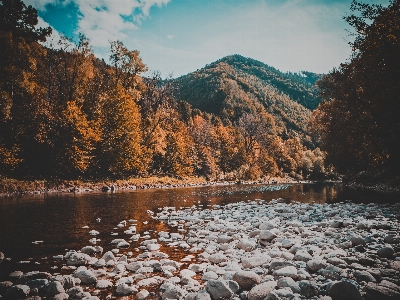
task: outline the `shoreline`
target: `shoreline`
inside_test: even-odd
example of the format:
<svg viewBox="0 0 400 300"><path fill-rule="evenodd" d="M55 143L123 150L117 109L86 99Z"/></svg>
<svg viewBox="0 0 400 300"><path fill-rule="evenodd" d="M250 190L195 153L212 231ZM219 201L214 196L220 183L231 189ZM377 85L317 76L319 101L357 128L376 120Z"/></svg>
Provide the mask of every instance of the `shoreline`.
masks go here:
<svg viewBox="0 0 400 300"><path fill-rule="evenodd" d="M133 178L125 180L84 181L72 180L62 180L58 182L53 182L42 180L38 181L30 181L10 179L0 179L0 197L4 197L47 194L60 193L80 193L103 192L108 192L127 191L149 189L172 188L194 187L224 185L245 184L280 184L289 183L293 184L298 183L315 183L315 181L306 180L298 181L289 177L271 177L264 179L249 181L238 180L232 181L208 181L204 178L200 177L191 177L179 179L172 177L149 177L145 178Z"/></svg>
<svg viewBox="0 0 400 300"><path fill-rule="evenodd" d="M83 248L68 251L53 257L49 265L58 266L43 272L31 271L27 272L15 271L9 275L9 281L2 282L3 288L0 294L6 299L33 297L51 299L153 299L215 300L219 299L252 300L295 300L307 299L340 300L349 295L358 300L399 299L400 293L400 249L399 222L400 204L384 205L375 204L361 205L349 201L339 204L310 204L295 202L288 204L281 198L267 203L263 200L244 201L223 205L215 205L206 209L196 206L178 208L165 206L158 211L147 211L147 220L115 220L113 232L120 233L111 243L89 244L82 241ZM136 226L141 223L146 224L150 218L169 227L152 232L136 232ZM95 236L98 232L86 226L86 230Z"/></svg>

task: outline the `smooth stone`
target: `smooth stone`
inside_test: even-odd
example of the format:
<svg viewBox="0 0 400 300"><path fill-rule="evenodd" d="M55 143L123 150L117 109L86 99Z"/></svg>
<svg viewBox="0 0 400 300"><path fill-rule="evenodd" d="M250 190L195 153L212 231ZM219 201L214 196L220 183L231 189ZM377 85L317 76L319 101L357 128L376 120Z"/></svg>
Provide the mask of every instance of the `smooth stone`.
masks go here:
<svg viewBox="0 0 400 300"><path fill-rule="evenodd" d="M96 277L92 271L85 268L86 267L81 268L83 267L79 268L72 274L72 276L80 279L83 284L90 284L98 282Z"/></svg>
<svg viewBox="0 0 400 300"><path fill-rule="evenodd" d="M208 259L209 259L210 262L218 264L220 263L228 260L226 256L224 254L220 253L216 253L211 255L210 255Z"/></svg>
<svg viewBox="0 0 400 300"><path fill-rule="evenodd" d="M306 262L312 259L312 257L307 251L303 250L298 250L300 251L297 251L294 257L294 260L302 261Z"/></svg>
<svg viewBox="0 0 400 300"><path fill-rule="evenodd" d="M256 242L252 240L243 239L239 241L239 243L235 246L239 249L241 249L247 252L248 252L252 251L255 247L256 246Z"/></svg>
<svg viewBox="0 0 400 300"><path fill-rule="evenodd" d="M348 281L338 281L340 282L335 282L331 287L329 291L329 295L332 299L333 300L363 300L363 298L360 293L360 292L356 286Z"/></svg>
<svg viewBox="0 0 400 300"><path fill-rule="evenodd" d="M257 285L250 290L247 296L248 296L248 300L263 300L267 297L270 292L274 290L277 284L277 282L275 281L269 281Z"/></svg>
<svg viewBox="0 0 400 300"><path fill-rule="evenodd" d="M393 248L389 246L387 246L382 248L377 251L378 256L382 258L391 258L393 256L394 252Z"/></svg>
<svg viewBox="0 0 400 300"><path fill-rule="evenodd" d="M113 283L111 281L107 280L98 280L96 284L96 288L101 289L106 289L113 286Z"/></svg>
<svg viewBox="0 0 400 300"><path fill-rule="evenodd" d="M53 281L49 283L47 287L47 293L46 291L47 297L53 297L58 294L65 293L65 291L61 283L62 282L57 281Z"/></svg>
<svg viewBox="0 0 400 300"><path fill-rule="evenodd" d="M366 300L371 300L375 299L384 300L389 300L400 299L400 287L397 285L391 282L384 280L379 284L371 283L368 283L364 290L366 294Z"/></svg>
<svg viewBox="0 0 400 300"><path fill-rule="evenodd" d="M316 283L304 280L303 280L298 283L298 284L300 288L300 294L306 297L306 298L310 298L316 296L318 296L319 292L319 289Z"/></svg>
<svg viewBox="0 0 400 300"><path fill-rule="evenodd" d="M171 299L183 299L185 294L185 292L183 289L176 285L169 285L161 296L162 300Z"/></svg>
<svg viewBox="0 0 400 300"><path fill-rule="evenodd" d="M150 294L147 290L144 289L140 291L136 294L136 298L139 300L142 300L147 298Z"/></svg>
<svg viewBox="0 0 400 300"><path fill-rule="evenodd" d="M296 282L290 277L283 277L285 278L280 278L277 282L277 287L280 288L289 287L292 291L294 293L300 293L300 287L297 282Z"/></svg>
<svg viewBox="0 0 400 300"><path fill-rule="evenodd" d="M369 282L376 282L376 280L369 272L365 271L355 271L353 274L353 275L356 279L359 282L363 281L368 283Z"/></svg>
<svg viewBox="0 0 400 300"><path fill-rule="evenodd" d="M293 277L296 277L297 275L297 269L293 266L287 266L280 269L275 270L273 273L274 276Z"/></svg>
<svg viewBox="0 0 400 300"><path fill-rule="evenodd" d="M259 275L252 271L241 271L243 270L236 272L233 276L232 280L236 281L242 289L247 290L251 289L254 285L261 283L261 278Z"/></svg>
<svg viewBox="0 0 400 300"><path fill-rule="evenodd" d="M127 296L132 294L134 291L131 287L124 283L118 285L116 289L116 294L119 295Z"/></svg>
<svg viewBox="0 0 400 300"><path fill-rule="evenodd" d="M205 281L210 280L214 280L218 279L218 274L212 271L207 271L206 273L205 271L201 279L201 280Z"/></svg>
<svg viewBox="0 0 400 300"><path fill-rule="evenodd" d="M263 255L258 255L246 258L242 258L242 264L244 268L252 268L260 266L268 263L271 261L271 257L269 255L265 254Z"/></svg>
<svg viewBox="0 0 400 300"><path fill-rule="evenodd" d="M26 298L28 295L30 291L30 290L29 286L25 285L13 285L7 289L7 290L5 294L7 300L7 298L13 299L17 299Z"/></svg>
<svg viewBox="0 0 400 300"><path fill-rule="evenodd" d="M327 266L327 262L324 260L320 258L315 258L317 259L312 259L307 262L307 269L312 272L316 272L321 269L326 267Z"/></svg>
<svg viewBox="0 0 400 300"><path fill-rule="evenodd" d="M228 284L224 281L218 280L208 280L206 286L206 290L210 295L213 300L215 300L223 298L230 298L233 294L232 290L230 289Z"/></svg>

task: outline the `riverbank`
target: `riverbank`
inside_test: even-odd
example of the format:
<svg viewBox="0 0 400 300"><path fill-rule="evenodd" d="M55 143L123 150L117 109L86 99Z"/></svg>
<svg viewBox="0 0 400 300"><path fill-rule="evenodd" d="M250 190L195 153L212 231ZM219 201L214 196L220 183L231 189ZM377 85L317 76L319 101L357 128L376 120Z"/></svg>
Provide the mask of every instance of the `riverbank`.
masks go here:
<svg viewBox="0 0 400 300"><path fill-rule="evenodd" d="M36 272L32 263L33 270L25 273L17 270L9 275L9 281L0 282L0 294L6 299L26 298L30 297L52 299L178 299L197 300L201 299L282 300L318 299L331 300L355 299L359 300L400 299L400 243L399 228L400 204L356 204L349 202L333 204L310 204L295 202L289 203L280 199L269 202L258 200L206 207L199 204L180 208L164 207L156 211L147 211L147 217L142 220L117 220L106 234L117 235L109 244L95 238L100 233L87 226L83 227L92 237L89 244L82 240L82 248L68 251L47 259L49 267L48 271ZM137 228L151 220L164 225L155 231L136 232Z"/></svg>
<svg viewBox="0 0 400 300"><path fill-rule="evenodd" d="M140 189L160 188L183 187L208 186L215 185L228 185L240 183L247 184L269 184L292 183L299 183L295 179L288 177L268 177L264 179L255 181L208 181L203 177L188 177L184 178L166 177L154 177L143 178L132 178L125 180L84 181L80 180L66 180L48 181L44 180L26 181L4 178L0 178L0 196L21 195L26 194L30 195L34 194L57 193L78 193L97 192L102 191L106 192L119 191L126 191Z"/></svg>

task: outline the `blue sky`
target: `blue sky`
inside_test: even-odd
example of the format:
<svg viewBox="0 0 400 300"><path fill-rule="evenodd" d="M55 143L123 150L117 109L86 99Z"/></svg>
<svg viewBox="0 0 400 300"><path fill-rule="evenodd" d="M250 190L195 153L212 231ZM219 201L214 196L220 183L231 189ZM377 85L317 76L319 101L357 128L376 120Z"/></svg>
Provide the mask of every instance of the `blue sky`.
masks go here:
<svg viewBox="0 0 400 300"><path fill-rule="evenodd" d="M120 39L129 49L136 49L140 51L142 59L151 71L161 71L163 78L171 73L176 77L199 69L210 63L227 55L238 54L259 60L282 71L296 72L304 70L325 74L350 57L350 49L348 42L351 38L345 30L350 29L342 17L349 13L351 0L25 0L26 4L32 5L38 9L42 26L48 24L56 30L55 34L62 33L75 38L78 32L84 33L90 40L95 54L107 60L109 41ZM379 3L387 5L390 0L365 0L364 3Z"/></svg>

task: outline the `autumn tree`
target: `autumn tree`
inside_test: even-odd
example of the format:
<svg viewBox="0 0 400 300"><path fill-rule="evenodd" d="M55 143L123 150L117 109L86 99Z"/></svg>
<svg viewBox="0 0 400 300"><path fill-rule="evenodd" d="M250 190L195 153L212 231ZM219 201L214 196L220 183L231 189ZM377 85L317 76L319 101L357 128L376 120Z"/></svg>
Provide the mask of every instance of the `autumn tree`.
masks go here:
<svg viewBox="0 0 400 300"><path fill-rule="evenodd" d="M318 83L324 101L313 114L311 121L313 129L320 138L322 150L327 150L327 162L335 166L339 172L350 173L387 166L397 170L400 166L400 121L399 117L400 111L400 87L399 83L400 73L400 1L390 1L389 7L365 4L353 1L351 7L352 14L344 18L354 29L355 39L351 44L353 52L350 62L341 64L340 68L334 70Z"/></svg>
<svg viewBox="0 0 400 300"><path fill-rule="evenodd" d="M38 63L37 59L43 50L38 41L44 41L51 32L51 28L44 28L36 29L37 21L37 10L30 6L26 6L21 0L2 0L0 4L0 109L0 164L4 166L1 171L16 169L19 164L27 162L28 156L36 152L42 157L49 153L43 149L29 148L31 142L35 142L45 137L49 128L48 122L51 117L50 108L41 99L42 90L36 79L36 75Z"/></svg>

